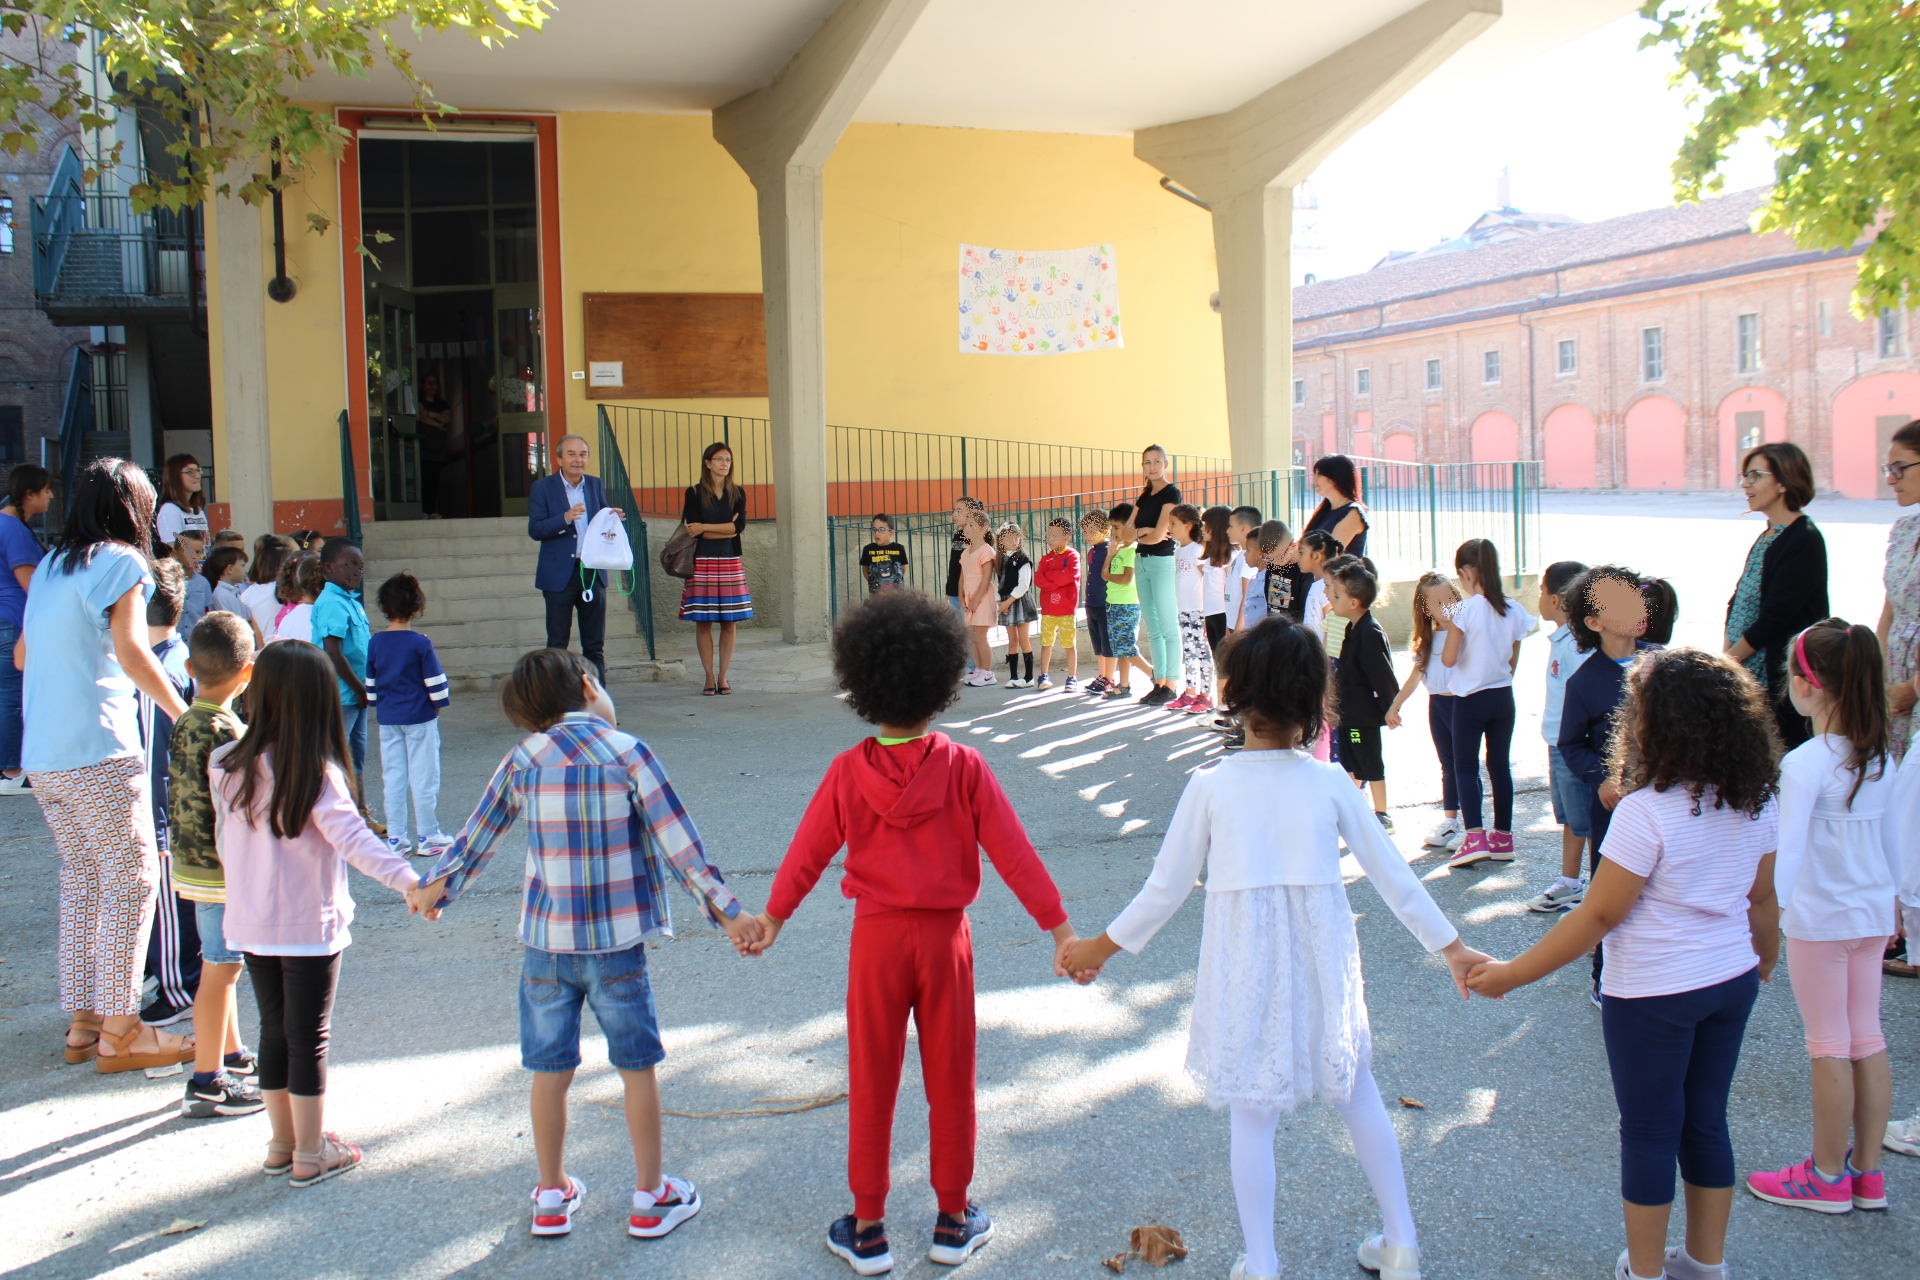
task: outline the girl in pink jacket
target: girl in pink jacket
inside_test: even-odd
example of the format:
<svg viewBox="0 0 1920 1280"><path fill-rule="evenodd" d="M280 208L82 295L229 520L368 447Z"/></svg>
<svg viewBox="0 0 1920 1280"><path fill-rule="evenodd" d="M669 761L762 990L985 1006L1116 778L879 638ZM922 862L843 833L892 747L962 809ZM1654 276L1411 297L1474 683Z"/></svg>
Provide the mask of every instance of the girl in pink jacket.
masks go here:
<svg viewBox="0 0 1920 1280"><path fill-rule="evenodd" d="M292 639L260 651L247 696L252 719L246 736L213 752L208 770L216 843L226 877L225 937L228 948L244 954L260 1012L259 1080L272 1127L265 1173L291 1173L291 1186L306 1187L357 1166L363 1153L322 1130L327 1040L342 951L349 945L354 904L348 890L347 863L402 894L420 882L408 862L369 829L356 804L334 672L320 648Z"/></svg>

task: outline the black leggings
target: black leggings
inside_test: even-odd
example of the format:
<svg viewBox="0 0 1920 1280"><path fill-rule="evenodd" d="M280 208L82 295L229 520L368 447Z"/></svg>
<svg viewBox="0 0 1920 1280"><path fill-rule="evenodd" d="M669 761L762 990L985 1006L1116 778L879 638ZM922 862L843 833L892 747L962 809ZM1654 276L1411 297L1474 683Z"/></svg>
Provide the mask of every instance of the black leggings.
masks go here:
<svg viewBox="0 0 1920 1280"><path fill-rule="evenodd" d="M1453 695L1430 695L1428 701L1430 733L1439 762L1442 776L1443 806L1444 812L1457 812L1459 808L1458 790L1453 753Z"/></svg>
<svg viewBox="0 0 1920 1280"><path fill-rule="evenodd" d="M1226 634L1226 617L1224 613L1205 615L1204 622L1208 643L1211 648L1217 650L1224 639Z"/></svg>
<svg viewBox="0 0 1920 1280"><path fill-rule="evenodd" d="M1512 832L1514 792L1509 756L1516 717L1516 709L1511 686L1500 686L1453 698L1452 734L1455 774L1464 826L1469 830L1484 828L1478 756L1484 736L1488 779L1492 791L1494 812L1493 831Z"/></svg>
<svg viewBox="0 0 1920 1280"><path fill-rule="evenodd" d="M286 1090L297 1096L318 1097L325 1093L327 1047L330 1036L330 1019L339 976L340 956L265 956L248 953L245 958L260 1014L260 1036L258 1048L259 1086L263 1091Z"/></svg>

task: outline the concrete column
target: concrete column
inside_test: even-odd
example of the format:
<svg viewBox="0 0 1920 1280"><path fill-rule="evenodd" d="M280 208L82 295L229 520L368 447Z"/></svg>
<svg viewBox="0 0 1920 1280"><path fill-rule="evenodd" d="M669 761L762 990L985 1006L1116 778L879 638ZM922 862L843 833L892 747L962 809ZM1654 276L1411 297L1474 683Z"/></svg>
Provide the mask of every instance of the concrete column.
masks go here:
<svg viewBox="0 0 1920 1280"><path fill-rule="evenodd" d="M1214 219L1233 467L1238 472L1289 466L1291 455L1292 320L1290 290L1291 192L1336 148L1499 18L1502 0L1430 0L1226 113L1139 131L1134 153L1211 204Z"/></svg>
<svg viewBox="0 0 1920 1280"><path fill-rule="evenodd" d="M216 498L230 504L232 524L250 539L273 529L265 328L266 280L262 211L236 198L215 196L213 248L217 263L219 325L215 340L219 343L223 405L216 427L224 459L216 478ZM236 191L245 179L241 174L231 182Z"/></svg>
<svg viewBox="0 0 1920 1280"><path fill-rule="evenodd" d="M811 643L827 637L830 583L826 535L828 483L824 335L823 167L851 117L929 0L844 0L768 85L718 108L713 115L713 133L752 179L757 191L768 361L770 414L778 511L777 562L785 582L784 638L790 643Z"/></svg>

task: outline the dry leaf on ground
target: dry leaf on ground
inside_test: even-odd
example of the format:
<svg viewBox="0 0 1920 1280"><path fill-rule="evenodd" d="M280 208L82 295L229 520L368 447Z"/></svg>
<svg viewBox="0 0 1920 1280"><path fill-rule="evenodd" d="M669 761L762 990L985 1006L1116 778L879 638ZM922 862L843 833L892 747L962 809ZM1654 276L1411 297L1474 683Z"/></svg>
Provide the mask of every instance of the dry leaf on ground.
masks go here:
<svg viewBox="0 0 1920 1280"><path fill-rule="evenodd" d="M1424 1103L1418 1100L1405 1096L1401 1096L1398 1101L1403 1108L1420 1109L1426 1109Z"/></svg>
<svg viewBox="0 0 1920 1280"><path fill-rule="evenodd" d="M1103 1265L1116 1273L1123 1273L1128 1262L1133 1255L1131 1252L1123 1252L1103 1260Z"/></svg>
<svg viewBox="0 0 1920 1280"><path fill-rule="evenodd" d="M1164 1266L1171 1260L1183 1259L1188 1252L1180 1233L1172 1228L1160 1225L1149 1225L1135 1228L1131 1234L1132 1249L1143 1261L1156 1266Z"/></svg>
<svg viewBox="0 0 1920 1280"><path fill-rule="evenodd" d="M663 1109L661 1115L682 1118L703 1119L782 1115L798 1113L833 1105L846 1100L850 1095L843 1091L804 1099L755 1099L756 1103L785 1105L753 1107L749 1109L727 1110L705 1113L690 1113Z"/></svg>
<svg viewBox="0 0 1920 1280"><path fill-rule="evenodd" d="M161 1229L159 1235L166 1235L179 1234L200 1228L206 1225L204 1221L195 1221L182 1218L175 1220L169 1225Z"/></svg>

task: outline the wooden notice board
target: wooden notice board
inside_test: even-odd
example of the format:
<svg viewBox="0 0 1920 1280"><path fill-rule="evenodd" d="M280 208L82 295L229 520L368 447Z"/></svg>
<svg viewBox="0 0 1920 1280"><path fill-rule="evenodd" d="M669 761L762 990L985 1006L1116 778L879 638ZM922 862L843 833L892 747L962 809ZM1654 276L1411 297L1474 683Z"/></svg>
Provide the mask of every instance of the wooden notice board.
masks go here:
<svg viewBox="0 0 1920 1280"><path fill-rule="evenodd" d="M597 376L589 377L588 399L752 397L768 394L763 298L762 294L622 293L588 293L583 296L586 359ZM619 384L611 383L609 364L619 364Z"/></svg>

